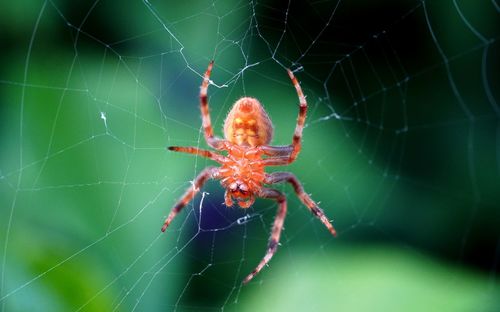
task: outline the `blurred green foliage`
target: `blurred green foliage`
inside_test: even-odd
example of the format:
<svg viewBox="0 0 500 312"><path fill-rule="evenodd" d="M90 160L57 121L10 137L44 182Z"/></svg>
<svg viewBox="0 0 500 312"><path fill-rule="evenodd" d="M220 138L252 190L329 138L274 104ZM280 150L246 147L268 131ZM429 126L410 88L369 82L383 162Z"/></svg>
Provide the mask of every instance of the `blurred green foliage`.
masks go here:
<svg viewBox="0 0 500 312"><path fill-rule="evenodd" d="M293 265L282 261L276 261L272 266L277 272L277 279L265 280L266 284L253 286L253 290L239 298L242 304L246 304L246 311L321 311L326 310L351 311L495 311L499 303L498 297L490 291L493 284L473 273L464 271L454 266L443 266L420 254L406 250L390 248L383 245L341 247L334 252L318 252L314 249L309 250L314 257L304 253L298 257Z"/></svg>

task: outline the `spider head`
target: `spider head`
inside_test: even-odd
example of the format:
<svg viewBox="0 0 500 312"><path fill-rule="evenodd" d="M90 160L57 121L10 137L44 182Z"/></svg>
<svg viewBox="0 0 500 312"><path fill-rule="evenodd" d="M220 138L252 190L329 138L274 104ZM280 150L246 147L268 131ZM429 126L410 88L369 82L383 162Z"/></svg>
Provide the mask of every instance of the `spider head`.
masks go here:
<svg viewBox="0 0 500 312"><path fill-rule="evenodd" d="M236 199L242 198L243 199L248 198L250 194L247 184L239 180L237 180L229 185L229 192L230 190L232 196Z"/></svg>
<svg viewBox="0 0 500 312"><path fill-rule="evenodd" d="M273 128L271 120L261 104L257 99L248 97L243 97L234 104L225 121L224 126L224 134L226 139L234 144L242 146L250 146L252 147L270 144L273 134Z"/></svg>
<svg viewBox="0 0 500 312"><path fill-rule="evenodd" d="M250 207L253 203L254 202L254 198L248 187L248 185L243 182L239 180L230 184L228 188L229 188L230 193L231 197L235 199L238 203L238 205L242 208L246 208Z"/></svg>

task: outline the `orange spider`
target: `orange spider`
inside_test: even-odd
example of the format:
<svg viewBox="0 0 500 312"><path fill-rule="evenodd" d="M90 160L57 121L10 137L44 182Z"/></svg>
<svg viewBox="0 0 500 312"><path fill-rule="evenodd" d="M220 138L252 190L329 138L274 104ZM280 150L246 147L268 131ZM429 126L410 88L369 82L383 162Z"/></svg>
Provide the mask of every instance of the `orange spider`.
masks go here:
<svg viewBox="0 0 500 312"><path fill-rule="evenodd" d="M240 98L231 109L224 123L224 140L214 136L208 108L207 92L213 61L211 61L205 73L200 92L200 101L205 140L209 146L219 151L227 151L227 156L194 147L182 147L172 146L167 148L172 151L193 154L208 158L219 163L221 167L207 167L197 176L192 185L175 205L168 216L161 230L165 231L173 219L190 201L208 179L220 179L222 185L225 189L225 205L231 207L235 199L241 208L249 208L254 202L256 197L276 200L278 204L278 211L275 220L265 256L254 270L242 281L246 285L270 260L277 249L287 209L286 198L283 193L277 190L264 187L263 184L272 184L282 182L290 183L299 198L308 208L328 229L335 237L336 231L324 213L310 197L305 193L301 184L292 173L285 172L265 173L264 167L290 164L295 160L301 148L301 138L307 111L307 105L305 97L297 80L291 71L287 70L298 95L300 103L300 108L292 144L287 146L268 146L273 136L273 125L265 110L257 99L249 97Z"/></svg>

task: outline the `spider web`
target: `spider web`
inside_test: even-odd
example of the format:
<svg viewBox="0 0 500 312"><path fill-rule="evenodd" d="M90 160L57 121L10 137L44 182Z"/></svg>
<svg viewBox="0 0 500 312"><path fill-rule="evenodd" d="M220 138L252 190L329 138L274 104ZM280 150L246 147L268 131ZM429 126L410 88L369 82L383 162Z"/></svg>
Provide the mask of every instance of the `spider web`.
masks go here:
<svg viewBox="0 0 500 312"><path fill-rule="evenodd" d="M500 308L497 272L500 259L499 203L500 175L500 120L498 63L500 6L495 0L478 2L454 1L287 1L203 1L186 3L157 1L116 2L103 0L68 3L62 1L6 2L0 6L2 53L0 75L1 126L0 183L0 235L1 247L0 305L2 311L306 310L458 310L495 311ZM335 240L303 206L288 185L276 186L287 195L289 207L280 246L271 263L248 286L240 283L263 257L277 206L272 201L258 200L250 210L223 207L223 191L217 182L209 182L163 234L159 231L171 207L210 160L165 151L169 145L205 147L198 104L199 85L209 60L216 60L209 92L212 121L217 134L232 103L243 95L260 99L275 125L274 145L290 144L296 119L298 99L285 70L291 67L301 84L310 106L300 156L292 166L269 169L294 172L340 232Z"/></svg>

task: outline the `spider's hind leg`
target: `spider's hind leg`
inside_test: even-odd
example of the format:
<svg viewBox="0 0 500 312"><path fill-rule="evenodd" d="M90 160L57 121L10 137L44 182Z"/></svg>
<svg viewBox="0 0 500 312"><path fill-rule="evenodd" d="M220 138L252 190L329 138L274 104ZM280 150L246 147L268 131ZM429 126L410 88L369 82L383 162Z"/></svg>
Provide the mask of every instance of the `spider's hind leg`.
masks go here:
<svg viewBox="0 0 500 312"><path fill-rule="evenodd" d="M286 215L287 209L286 197L282 193L277 190L264 188L259 195L259 197L273 199L278 202L278 210L273 226L271 235L268 244L267 251L264 257L257 266L243 281L244 285L254 278L253 277L259 273L262 269L271 259L277 250L281 233Z"/></svg>

